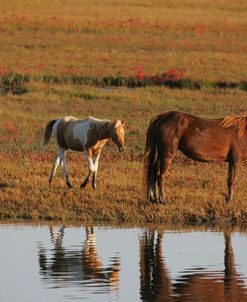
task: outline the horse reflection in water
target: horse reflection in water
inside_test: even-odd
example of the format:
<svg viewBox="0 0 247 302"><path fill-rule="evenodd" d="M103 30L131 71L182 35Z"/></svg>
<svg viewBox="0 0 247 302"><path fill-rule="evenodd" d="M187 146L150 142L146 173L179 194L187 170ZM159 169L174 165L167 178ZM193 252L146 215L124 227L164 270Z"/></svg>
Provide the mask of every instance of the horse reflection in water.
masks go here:
<svg viewBox="0 0 247 302"><path fill-rule="evenodd" d="M73 286L76 285L80 286L93 284L95 286L99 285L101 290L111 290L116 291L118 290L120 266L119 257L110 258L112 263L108 267L104 267L97 253L95 238L95 234L93 228L86 228L86 239L81 249L69 249L64 247L63 242L65 232L65 228L61 227L56 233L52 227L50 227L50 235L53 248L51 251L47 250L43 247L39 246L39 255L40 273L45 281L54 284L55 287L68 287L73 281ZM46 256L52 254L49 258Z"/></svg>
<svg viewBox="0 0 247 302"><path fill-rule="evenodd" d="M140 273L141 291L141 295L142 301L170 301L170 296L172 292L172 284L169 275L168 270L162 256L162 234L158 232L156 240L155 232L146 232L143 237L140 241Z"/></svg>
<svg viewBox="0 0 247 302"><path fill-rule="evenodd" d="M162 253L162 234L151 231L144 234L140 241L140 281L141 285L140 290L141 298L143 302L174 301L189 302L194 301L209 302L247 301L247 292L243 281L237 273L235 264L230 232L225 232L224 235L225 248L224 265L225 267L224 272L218 271L212 271L198 270L194 273L187 274L172 282L165 262Z"/></svg>

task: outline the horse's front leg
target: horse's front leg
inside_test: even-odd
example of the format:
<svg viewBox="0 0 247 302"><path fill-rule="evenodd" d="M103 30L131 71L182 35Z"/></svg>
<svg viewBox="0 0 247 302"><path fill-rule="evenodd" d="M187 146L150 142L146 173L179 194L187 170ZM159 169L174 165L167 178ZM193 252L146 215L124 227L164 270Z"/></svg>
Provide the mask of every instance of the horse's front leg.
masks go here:
<svg viewBox="0 0 247 302"><path fill-rule="evenodd" d="M93 155L94 159L94 169L93 176L92 185L95 190L97 187L96 181L97 177L98 165L101 152L101 149L99 149L95 151Z"/></svg>
<svg viewBox="0 0 247 302"><path fill-rule="evenodd" d="M85 178L83 182L80 186L81 189L86 187L89 182L91 174L94 172L94 164L92 156L92 150L90 149L86 150L85 148L84 153L85 153L88 164L88 174L86 178Z"/></svg>
<svg viewBox="0 0 247 302"><path fill-rule="evenodd" d="M175 147L172 149L161 152L160 153L160 172L158 178L159 199L159 202L164 204L166 201L163 185L164 177L165 177L173 159L176 151L176 149Z"/></svg>
<svg viewBox="0 0 247 302"><path fill-rule="evenodd" d="M233 199L234 189L236 175L237 165L237 160L231 160L229 161L228 172L228 177L227 181L228 189L228 196L226 197L226 201L229 202Z"/></svg>
<svg viewBox="0 0 247 302"><path fill-rule="evenodd" d="M149 181L148 185L148 189L147 196L148 196L151 203L153 204L157 203L157 196L156 191L158 172L158 160L157 160L154 165L151 178Z"/></svg>

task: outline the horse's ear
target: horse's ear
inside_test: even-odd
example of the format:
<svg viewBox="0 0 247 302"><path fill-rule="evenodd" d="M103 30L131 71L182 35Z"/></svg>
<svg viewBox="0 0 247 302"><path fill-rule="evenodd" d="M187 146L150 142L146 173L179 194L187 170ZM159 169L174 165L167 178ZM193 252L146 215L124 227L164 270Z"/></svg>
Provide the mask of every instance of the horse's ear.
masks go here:
<svg viewBox="0 0 247 302"><path fill-rule="evenodd" d="M124 125L125 125L126 119L125 117L124 117L121 123Z"/></svg>
<svg viewBox="0 0 247 302"><path fill-rule="evenodd" d="M114 126L115 127L118 121L119 120L115 117L113 122Z"/></svg>

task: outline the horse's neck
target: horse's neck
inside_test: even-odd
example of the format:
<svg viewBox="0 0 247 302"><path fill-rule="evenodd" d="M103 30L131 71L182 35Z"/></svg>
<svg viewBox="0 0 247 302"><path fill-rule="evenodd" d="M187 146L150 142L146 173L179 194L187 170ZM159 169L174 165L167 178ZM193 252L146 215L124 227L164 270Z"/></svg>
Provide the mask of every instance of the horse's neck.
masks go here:
<svg viewBox="0 0 247 302"><path fill-rule="evenodd" d="M111 138L111 131L112 123L109 121L102 121L96 124L96 129L97 135L99 140L107 139Z"/></svg>

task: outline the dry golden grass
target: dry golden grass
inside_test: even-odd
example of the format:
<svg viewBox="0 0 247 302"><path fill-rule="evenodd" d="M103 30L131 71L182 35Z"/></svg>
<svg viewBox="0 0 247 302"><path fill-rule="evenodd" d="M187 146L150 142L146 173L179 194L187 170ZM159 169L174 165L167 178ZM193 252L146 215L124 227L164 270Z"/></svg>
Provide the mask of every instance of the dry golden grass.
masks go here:
<svg viewBox="0 0 247 302"><path fill-rule="evenodd" d="M60 219L67 220L75 219L85 222L118 222L141 223L151 222L162 223L245 223L247 214L246 191L246 165L242 165L239 174L234 201L228 205L225 203L227 164L207 164L193 162L178 153L168 175L165 189L168 201L166 205L153 206L146 201L142 187L142 158L145 140L145 134L150 118L161 112L172 110L181 110L209 117L223 116L247 110L246 93L236 90L219 91L215 90L190 91L184 90L171 90L163 88L149 88L104 90L87 86L47 85L35 83L28 86L28 93L20 96L9 94L1 97L0 112L0 214L2 218ZM127 117L127 150L125 154L120 154L112 143L104 147L98 174L98 188L96 192L90 187L80 191L79 186L87 172L84 156L80 153L68 152L68 169L74 189L68 191L60 169L55 177L52 186L48 186L48 177L56 147L54 142L45 149L42 145L44 127L49 120L65 115L70 114L83 118L90 115L102 118Z"/></svg>

